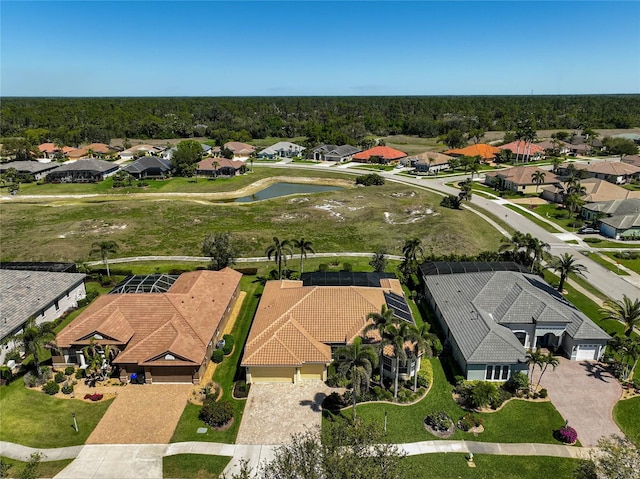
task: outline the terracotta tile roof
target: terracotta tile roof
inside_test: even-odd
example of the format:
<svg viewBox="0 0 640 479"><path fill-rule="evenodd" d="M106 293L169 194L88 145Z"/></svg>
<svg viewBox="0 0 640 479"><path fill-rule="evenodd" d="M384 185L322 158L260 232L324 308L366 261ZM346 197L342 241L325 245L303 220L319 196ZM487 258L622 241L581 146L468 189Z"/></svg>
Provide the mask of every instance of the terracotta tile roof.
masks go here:
<svg viewBox="0 0 640 479"><path fill-rule="evenodd" d="M57 344L62 347L88 344L89 339L96 333L104 337L99 343L106 343L115 340L118 344L127 343L126 349L115 358L114 363L135 363L140 364L164 360L164 355L168 353L177 358L169 363L177 366L181 360L200 365L208 345L232 298L242 274L228 268L221 271L199 271L182 274L167 293L121 294L112 294L100 296L79 316L57 335Z"/></svg>
<svg viewBox="0 0 640 479"><path fill-rule="evenodd" d="M450 159L452 158L451 156L436 152L425 152L420 154L412 156L411 158L423 163L428 164L435 166L446 164L448 164Z"/></svg>
<svg viewBox="0 0 640 479"><path fill-rule="evenodd" d="M475 144L463 148L448 150L443 153L454 156L479 156L485 160L495 159L496 154L500 152L500 149L490 145L486 144Z"/></svg>
<svg viewBox="0 0 640 479"><path fill-rule="evenodd" d="M631 191L621 187L602 179L588 178L580 181L581 185L585 187L586 194L583 198L584 201L588 203L592 203L619 199L640 198L640 191Z"/></svg>
<svg viewBox="0 0 640 479"><path fill-rule="evenodd" d="M54 143L45 143L38 145L39 152L40 151L44 153L51 154L52 154L58 151L60 151L60 149L55 146Z"/></svg>
<svg viewBox="0 0 640 479"><path fill-rule="evenodd" d="M94 152L108 154L115 150L113 150L107 145L103 143L92 143L83 148L87 150L92 149Z"/></svg>
<svg viewBox="0 0 640 479"><path fill-rule="evenodd" d="M545 140L534 144L538 146L544 150L553 150L557 148L561 149L565 149L569 148L572 144L559 140L554 141L552 140Z"/></svg>
<svg viewBox="0 0 640 479"><path fill-rule="evenodd" d="M627 175L636 175L640 173L640 167L631 164L619 162L603 162L601 163L587 165L586 170L592 173L597 173L601 174L622 176Z"/></svg>
<svg viewBox="0 0 640 479"><path fill-rule="evenodd" d="M374 156L380 157L388 161L393 160L399 159L407 156L407 154L399 150L394 149L386 146L377 146L372 148L358 153L353 156L353 160L368 160Z"/></svg>
<svg viewBox="0 0 640 479"><path fill-rule="evenodd" d="M64 146L62 149L62 151L64 154L68 154L68 153L76 150L76 148L68 146Z"/></svg>
<svg viewBox="0 0 640 479"><path fill-rule="evenodd" d="M225 147L230 150L236 155L248 155L255 152L255 148L248 144L240 142L234 141L232 142L228 142L224 144L224 148Z"/></svg>
<svg viewBox="0 0 640 479"><path fill-rule="evenodd" d="M65 152L67 157L71 159L75 159L74 158L78 159L83 157L87 155L87 150L83 148L76 148L78 149L73 149L69 151Z"/></svg>
<svg viewBox="0 0 640 479"><path fill-rule="evenodd" d="M200 171L217 171L223 168L232 168L236 170L240 169L244 164L241 160L231 160L224 158L206 158L197 163L197 169ZM213 166L216 162L217 167Z"/></svg>
<svg viewBox="0 0 640 479"><path fill-rule="evenodd" d="M518 185L531 185L535 184L532 178L535 172L540 171L545 174L544 181L540 184L551 184L559 182L559 180L557 176L549 171L543 170L537 167L527 166L519 166L517 167L513 167L503 170L487 173L487 176L498 177Z"/></svg>
<svg viewBox="0 0 640 479"><path fill-rule="evenodd" d="M504 150L511 150L514 154L532 156L537 154L541 154L544 152L544 148L540 146L535 144L529 143L519 140L500 146L499 149Z"/></svg>
<svg viewBox="0 0 640 479"><path fill-rule="evenodd" d="M402 293L402 288L397 280L385 280L386 285L379 288L350 286L303 286L302 281L283 281L267 281L246 345L242 365L246 366L265 365L271 366L298 365L311 362L329 363L331 359L331 349L329 345L333 343L339 344L350 343L362 330L367 323L367 315L372 312L377 312L385 302L384 292L391 291Z"/></svg>

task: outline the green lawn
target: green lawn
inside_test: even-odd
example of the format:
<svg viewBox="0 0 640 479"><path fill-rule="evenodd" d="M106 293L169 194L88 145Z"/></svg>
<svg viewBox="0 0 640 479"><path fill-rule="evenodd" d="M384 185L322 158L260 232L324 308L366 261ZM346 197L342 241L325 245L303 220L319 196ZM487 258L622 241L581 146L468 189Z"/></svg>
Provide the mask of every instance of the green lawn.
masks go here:
<svg viewBox="0 0 640 479"><path fill-rule="evenodd" d="M606 255L614 261L618 261L627 268L639 274L640 274L640 256L636 259L623 259L615 257L616 252L603 252L600 254Z"/></svg>
<svg viewBox="0 0 640 479"><path fill-rule="evenodd" d="M197 429L205 425L198 417L201 407L188 403L185 408L170 442L200 441L234 443L242 418L246 401L232 399L232 394L234 379L240 377L241 373L240 363L241 355L259 300L262 288L258 283L252 283L255 277L244 276L241 281L241 289L247 293L244 301L240 315L237 319L232 332L237 344L232 354L224 358L223 362L218 365L214 373L213 380L223 388L223 399L231 400L235 406L234 423L230 428L224 431L209 430L206 434L196 434Z"/></svg>
<svg viewBox="0 0 640 479"><path fill-rule="evenodd" d="M37 469L37 478L52 478L65 468L68 464L72 463L72 459L68 459L64 460L52 461L45 462L41 461ZM12 466L11 467L8 472L8 477L19 477L27 463L25 462L4 457L0 457L2 461Z"/></svg>
<svg viewBox="0 0 640 479"><path fill-rule="evenodd" d="M599 253L588 253L588 257L605 268L616 274L623 276L629 276L628 272L624 271L624 270L617 267L617 265L613 264L609 261L602 258Z"/></svg>
<svg viewBox="0 0 640 479"><path fill-rule="evenodd" d="M358 416L379 424L383 424L385 411L388 415L387 440L396 443L436 440L438 439L424 429L423 420L427 414L443 410L456 421L466 413L452 398L452 386L447 380L441 361L434 358L432 362L434 375L434 383L428 395L420 402L411 406L403 406L387 404L364 404L357 406ZM530 402L515 400L510 402L497 412L481 414L484 420L485 432L476 437L458 430L451 439L456 440L469 440L485 442L501 442L505 443L528 442L559 444L553 437L553 431L564 425L564 420L550 402ZM345 416L352 416L351 408L342 411Z"/></svg>
<svg viewBox="0 0 640 479"><path fill-rule="evenodd" d="M230 457L223 456L192 454L181 454L163 457L163 477L166 479L178 478L183 479L217 479L222 473L224 469L230 461Z"/></svg>
<svg viewBox="0 0 640 479"><path fill-rule="evenodd" d="M639 447L640 447L640 420L639 416L640 410L640 396L636 396L636 397L618 402L614 408L613 414L616 422L625 435Z"/></svg>
<svg viewBox="0 0 640 479"><path fill-rule="evenodd" d="M89 403L78 400L69 400L54 398L41 392L33 391L25 388L22 378L18 378L10 384L0 387L0 440L18 443L28 446L45 448L70 446L83 444L109 407L111 400ZM73 427L72 413L76 414L79 431L77 434Z"/></svg>
<svg viewBox="0 0 640 479"><path fill-rule="evenodd" d="M522 456L474 455L475 468L470 468L467 464L466 455L459 453L450 453L446 454L427 454L410 456L405 459L413 469L413 477L424 479L531 479L549 478L560 479L574 479L574 472L578 464L578 460L562 458L539 456Z"/></svg>
<svg viewBox="0 0 640 479"><path fill-rule="evenodd" d="M467 255L495 249L501 236L496 230L471 211L440 208L441 196L412 186L388 182L385 186L342 190L291 198L279 198L251 204L215 204L199 199L173 199L169 201L138 201L130 196L118 201L101 200L92 203L63 199L52 200L51 207L40 204L14 203L3 205L0 239L3 260L87 261L92 242L107 239L119 242L120 249L115 257L146 255L201 255L202 241L207 234L218 231L233 231L241 256L263 256L273 237L286 238L304 237L313 242L314 249L319 252L358 251L371 252L384 246L392 254L399 254L406 238L417 236L436 254L449 254L464 251ZM319 174L304 170L306 177ZM427 209L433 209L437 214L424 214Z"/></svg>
<svg viewBox="0 0 640 479"><path fill-rule="evenodd" d="M547 204L536 206L534 210L536 213L558 224L569 231L575 230L576 228L569 225L574 219L573 215L570 215L569 211L556 204L550 203L552 204Z"/></svg>
<svg viewBox="0 0 640 479"><path fill-rule="evenodd" d="M552 233L556 233L560 232L560 229L546 222L541 220L527 211L513 205L505 204L504 206L509 209L525 217L547 231Z"/></svg>

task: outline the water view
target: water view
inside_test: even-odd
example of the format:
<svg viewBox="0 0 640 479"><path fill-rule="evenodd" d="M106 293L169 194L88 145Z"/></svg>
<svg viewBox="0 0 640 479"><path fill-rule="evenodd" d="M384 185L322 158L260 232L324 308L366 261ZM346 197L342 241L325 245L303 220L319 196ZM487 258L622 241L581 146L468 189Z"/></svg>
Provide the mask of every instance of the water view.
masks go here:
<svg viewBox="0 0 640 479"><path fill-rule="evenodd" d="M251 195L241 197L236 199L235 202L251 202L264 200L284 196L301 193L307 194L343 190L343 187L323 185L292 183L276 183Z"/></svg>

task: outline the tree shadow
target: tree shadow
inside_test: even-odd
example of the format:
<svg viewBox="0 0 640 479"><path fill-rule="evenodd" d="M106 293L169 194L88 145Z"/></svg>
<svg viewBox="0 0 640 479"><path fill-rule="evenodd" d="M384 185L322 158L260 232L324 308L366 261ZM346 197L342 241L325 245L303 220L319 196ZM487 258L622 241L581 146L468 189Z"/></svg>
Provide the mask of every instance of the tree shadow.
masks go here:
<svg viewBox="0 0 640 479"><path fill-rule="evenodd" d="M610 382L610 377L604 375L608 371L599 363L591 363L586 361L579 364L584 367L587 372L587 375L603 382Z"/></svg>
<svg viewBox="0 0 640 479"><path fill-rule="evenodd" d="M317 412L322 412L322 405L327 396L325 393L319 392L315 394L315 395L313 400L303 400L298 403L302 406L309 406L312 411Z"/></svg>

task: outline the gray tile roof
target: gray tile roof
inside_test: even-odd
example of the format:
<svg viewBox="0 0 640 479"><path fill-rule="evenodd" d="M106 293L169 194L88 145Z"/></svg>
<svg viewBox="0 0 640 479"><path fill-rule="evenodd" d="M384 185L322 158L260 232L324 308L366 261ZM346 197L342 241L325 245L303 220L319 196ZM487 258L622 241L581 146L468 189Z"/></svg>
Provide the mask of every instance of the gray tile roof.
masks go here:
<svg viewBox="0 0 640 479"><path fill-rule="evenodd" d="M462 354L468 363L515 362L525 360L525 350L513 333L502 324L561 323L565 323L567 334L576 339L609 339L606 334L542 279L532 274L510 271L485 271L478 272L423 276L425 283L435 300Z"/></svg>
<svg viewBox="0 0 640 479"><path fill-rule="evenodd" d="M55 170L55 173L59 173L69 171L90 171L100 173L104 173L119 168L119 165L114 163L93 158L89 158L67 163L64 164Z"/></svg>
<svg viewBox="0 0 640 479"><path fill-rule="evenodd" d="M122 168L126 171L130 173L140 173L148 169L153 168L157 168L162 171L166 172L171 170L171 161L167 159L151 156L146 156L140 158L132 163Z"/></svg>
<svg viewBox="0 0 640 479"><path fill-rule="evenodd" d="M277 154L283 151L295 151L300 152L305 150L305 148L299 145L289 142L279 142L266 148L260 151L261 154L267 154L272 155Z"/></svg>
<svg viewBox="0 0 640 479"><path fill-rule="evenodd" d="M42 172L52 170L59 167L59 164L54 162L44 163L36 161L15 161L11 162L0 164L0 172L4 172L10 168L14 168L20 173L24 173L33 174Z"/></svg>
<svg viewBox="0 0 640 479"><path fill-rule="evenodd" d="M640 227L640 213L629 215L618 215L608 218L600 219L601 223L606 224L618 230L623 230Z"/></svg>
<svg viewBox="0 0 640 479"><path fill-rule="evenodd" d="M1 269L0 274L0 338L3 338L24 323L24 322L83 281L86 275L79 273L62 273L37 271L9 270Z"/></svg>

